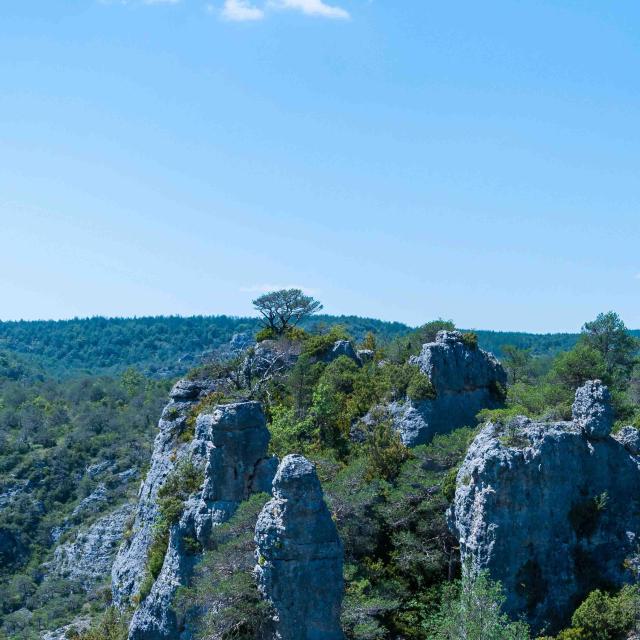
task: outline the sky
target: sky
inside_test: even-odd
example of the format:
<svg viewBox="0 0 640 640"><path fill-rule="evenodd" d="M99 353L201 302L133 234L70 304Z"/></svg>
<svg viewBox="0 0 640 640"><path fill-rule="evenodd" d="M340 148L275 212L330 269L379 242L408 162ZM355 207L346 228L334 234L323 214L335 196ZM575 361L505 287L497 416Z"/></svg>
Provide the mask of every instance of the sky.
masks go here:
<svg viewBox="0 0 640 640"><path fill-rule="evenodd" d="M442 316L466 328L572 332L602 311L617 310L629 327L640 328L640 4L635 0L513 0L436 2L421 0L1 0L0 23L0 320L170 314L252 314L251 300L267 289L297 286L323 301L326 313L359 315L419 324Z"/></svg>

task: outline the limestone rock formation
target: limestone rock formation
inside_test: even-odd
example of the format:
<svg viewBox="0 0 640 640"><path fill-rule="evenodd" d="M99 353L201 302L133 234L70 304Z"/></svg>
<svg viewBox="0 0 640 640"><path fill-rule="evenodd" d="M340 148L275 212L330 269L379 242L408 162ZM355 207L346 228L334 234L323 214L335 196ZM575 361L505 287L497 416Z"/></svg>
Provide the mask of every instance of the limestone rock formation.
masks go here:
<svg viewBox="0 0 640 640"><path fill-rule="evenodd" d="M204 459L204 482L200 491L190 497L179 522L171 528L168 547L160 573L151 590L134 614L129 631L129 640L173 640L180 636L180 623L172 606L173 598L179 586L186 585L200 556L193 548L195 540L206 549L212 528L228 520L234 513L239 503L254 493L268 491L278 464L276 459L267 457L269 435L261 405L257 402L240 402L218 406L210 413L199 415L196 421L195 438L188 449L194 459Z"/></svg>
<svg viewBox="0 0 640 640"><path fill-rule="evenodd" d="M59 576L79 582L87 591L91 591L97 587L109 576L115 554L122 539L127 521L133 511L133 505L125 504L99 519L86 529L80 530L73 541L67 542L57 547L54 552L54 558L47 566L47 576Z"/></svg>
<svg viewBox="0 0 640 640"><path fill-rule="evenodd" d="M635 579L631 567L637 565L640 530L640 460L637 456L637 435L626 431L620 442L610 436L612 412L608 390L597 381L588 383L576 392L573 422L539 423L521 417L506 425L488 423L473 442L458 473L455 500L449 514L450 526L460 542L461 556L469 570L488 570L493 579L501 581L507 594L506 611L514 617L525 615L536 632L553 632L566 623L575 607L590 590L603 586L619 586Z"/></svg>
<svg viewBox="0 0 640 640"><path fill-rule="evenodd" d="M327 363L331 362L342 356L344 356L352 360L360 366L361 362L360 357L354 348L351 342L347 340L337 340L331 349L321 356L321 360Z"/></svg>
<svg viewBox="0 0 640 640"><path fill-rule="evenodd" d="M148 550L153 538L153 527L158 515L157 495L168 476L182 460L192 455L203 467L205 463L204 454L198 444L182 442L180 436L187 427L190 410L207 394L220 389L221 382L216 380L181 380L175 384L170 394L170 401L163 411L159 423L159 432L155 439L150 468L139 490L134 522L131 537L123 543L115 559L112 571L112 591L114 603L119 607L130 606L132 597L138 593L143 579Z"/></svg>
<svg viewBox="0 0 640 640"><path fill-rule="evenodd" d="M301 455L288 455L282 461L273 482L273 499L264 506L256 524L257 564L255 569L260 590L274 608L275 637L282 640L340 640L344 637L340 625L340 615L343 592L343 551L336 527L324 502L322 490L313 465Z"/></svg>
<svg viewBox="0 0 640 640"><path fill-rule="evenodd" d="M631 455L636 456L640 456L640 431L632 426L625 426L613 437L620 442Z"/></svg>
<svg viewBox="0 0 640 640"><path fill-rule="evenodd" d="M420 354L411 358L411 363L417 366L424 375L428 377L435 391L436 397L417 401L407 398L402 401L390 403L387 408L395 428L406 446L413 447L430 442L435 434L449 432L459 427L476 425L476 413L485 408L496 408L502 405L507 378L505 370L493 355L465 341L462 333L455 331L439 331L435 342L424 344Z"/></svg>
<svg viewBox="0 0 640 640"><path fill-rule="evenodd" d="M611 397L607 388L600 380L589 381L582 387L577 390L574 403L572 408L574 420L588 436L595 438L603 438L610 435L614 420L613 411L611 404Z"/></svg>

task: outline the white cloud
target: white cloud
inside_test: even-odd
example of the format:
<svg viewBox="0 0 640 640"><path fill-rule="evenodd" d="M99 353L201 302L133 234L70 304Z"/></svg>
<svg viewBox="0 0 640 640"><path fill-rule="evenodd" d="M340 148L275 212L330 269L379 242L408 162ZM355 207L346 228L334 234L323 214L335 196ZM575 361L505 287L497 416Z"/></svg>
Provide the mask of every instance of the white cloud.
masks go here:
<svg viewBox="0 0 640 640"><path fill-rule="evenodd" d="M278 9L296 10L311 16L316 16L334 19L350 19L350 13L341 7L327 4L322 0L269 0L269 6Z"/></svg>
<svg viewBox="0 0 640 640"><path fill-rule="evenodd" d="M297 284L253 284L255 285L245 286L240 288L240 291L244 293L250 293L255 294L260 293L266 293L286 289L299 289L308 295L318 295L319 290Z"/></svg>
<svg viewBox="0 0 640 640"><path fill-rule="evenodd" d="M222 12L222 17L227 20L234 21L254 21L264 19L264 10L259 8L256 6L249 3L248 0L226 0Z"/></svg>
<svg viewBox="0 0 640 640"><path fill-rule="evenodd" d="M635 279L640 280L640 273L638 273L635 275Z"/></svg>

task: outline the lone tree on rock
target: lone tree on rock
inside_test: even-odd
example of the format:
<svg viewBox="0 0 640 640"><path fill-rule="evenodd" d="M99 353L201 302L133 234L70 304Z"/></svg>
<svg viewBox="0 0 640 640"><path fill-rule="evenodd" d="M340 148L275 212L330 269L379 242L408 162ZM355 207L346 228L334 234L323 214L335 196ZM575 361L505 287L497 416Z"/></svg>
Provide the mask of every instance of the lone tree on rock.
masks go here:
<svg viewBox="0 0 640 640"><path fill-rule="evenodd" d="M305 319L323 308L322 304L310 296L305 295L300 289L285 289L267 293L252 301L255 309L262 315L262 324L275 336L282 336L291 328L295 326Z"/></svg>

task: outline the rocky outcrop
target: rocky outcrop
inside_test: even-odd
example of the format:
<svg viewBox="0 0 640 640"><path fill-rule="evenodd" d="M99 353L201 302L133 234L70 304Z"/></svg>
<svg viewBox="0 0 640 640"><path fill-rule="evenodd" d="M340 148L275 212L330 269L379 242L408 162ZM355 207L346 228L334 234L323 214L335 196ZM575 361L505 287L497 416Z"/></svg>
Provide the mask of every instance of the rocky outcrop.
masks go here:
<svg viewBox="0 0 640 640"><path fill-rule="evenodd" d="M55 549L53 560L47 564L47 577L54 576L62 577L81 584L85 590L89 592L100 586L109 577L115 555L122 540L127 521L133 511L133 505L125 504L98 520L86 529L80 530L76 535L74 540L60 545Z"/></svg>
<svg viewBox="0 0 640 640"><path fill-rule="evenodd" d="M277 467L277 460L266 456L270 437L261 405L256 402L242 402L218 406L210 413L199 415L196 422L195 438L188 449L192 456L204 459L204 482L200 491L189 498L179 523L171 527L168 547L161 571L151 590L134 614L129 633L129 640L167 640L179 637L181 624L172 606L174 595L179 586L187 584L194 567L200 559L199 547L206 548L212 528L226 521L232 516L240 502L248 498L252 493L268 491Z"/></svg>
<svg viewBox="0 0 640 640"><path fill-rule="evenodd" d="M506 611L514 617L525 615L536 632L552 632L567 623L574 608L589 591L598 587L616 587L633 580L640 540L640 460L637 456L638 435L626 428L617 439L610 436L613 418L608 390L598 381L588 383L576 393L573 422L537 423L521 416L506 425L488 423L473 442L458 473L455 500L449 515L451 528L459 540L462 558L468 570L488 570L493 579L501 581L507 594Z"/></svg>
<svg viewBox="0 0 640 640"><path fill-rule="evenodd" d="M314 466L301 455L288 455L280 464L273 483L273 499L266 504L259 516L255 533L257 564L255 570L261 592L274 608L275 637L282 640L340 640L344 637L340 625L340 614L343 591L343 551L336 527L324 502L322 490Z"/></svg>
<svg viewBox="0 0 640 640"><path fill-rule="evenodd" d="M322 355L320 359L324 362L328 363L332 362L338 358L343 356L353 360L356 364L361 365L362 363L358 354L349 340L339 340L334 343L332 348Z"/></svg>
<svg viewBox="0 0 640 640"><path fill-rule="evenodd" d="M430 442L435 434L446 433L463 426L472 426L476 424L476 415L481 409L502 407L507 379L505 370L493 355L466 341L462 333L455 331L439 331L435 342L424 344L421 353L411 358L410 363L416 366L430 381L436 396L419 400L405 399L391 403L386 407L394 427L400 434L403 444L412 447ZM354 437L359 437L357 424L354 428ZM370 422L370 416L365 416L364 423Z"/></svg>
<svg viewBox="0 0 640 640"><path fill-rule="evenodd" d="M203 467L206 463L205 454L200 443L184 442L181 436L188 427L187 421L194 406L208 394L219 389L224 382L213 380L181 380L175 384L170 394L170 401L163 411L159 423L159 432L155 439L150 468L139 490L132 535L122 545L116 557L112 571L112 590L114 603L120 607L130 606L132 597L138 593L143 579L148 550L153 538L153 527L158 515L158 492L170 474L182 460L191 457Z"/></svg>

